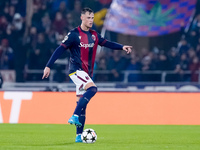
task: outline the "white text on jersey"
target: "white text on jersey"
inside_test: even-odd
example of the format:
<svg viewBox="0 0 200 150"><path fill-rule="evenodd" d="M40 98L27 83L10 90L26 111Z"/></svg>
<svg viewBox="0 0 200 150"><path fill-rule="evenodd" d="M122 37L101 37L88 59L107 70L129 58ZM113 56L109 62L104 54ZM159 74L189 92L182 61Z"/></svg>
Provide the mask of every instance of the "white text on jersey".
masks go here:
<svg viewBox="0 0 200 150"><path fill-rule="evenodd" d="M94 45L94 43L86 44L85 45L82 41L79 46L80 47L84 47L85 49L89 47L93 47Z"/></svg>

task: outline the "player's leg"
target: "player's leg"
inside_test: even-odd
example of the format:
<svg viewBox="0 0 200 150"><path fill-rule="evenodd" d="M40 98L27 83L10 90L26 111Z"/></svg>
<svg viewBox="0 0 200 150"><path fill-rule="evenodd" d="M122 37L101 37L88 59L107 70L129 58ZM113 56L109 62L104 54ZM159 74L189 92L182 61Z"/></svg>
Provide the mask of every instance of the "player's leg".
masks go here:
<svg viewBox="0 0 200 150"><path fill-rule="evenodd" d="M83 108L81 112L81 115L79 117L79 122L83 125L81 126L76 126L76 138L75 142L82 142L81 135L84 129L85 122L86 118L86 108ZM77 103L78 105L78 102Z"/></svg>
<svg viewBox="0 0 200 150"><path fill-rule="evenodd" d="M81 114L82 109L86 107L91 98L95 95L97 91L97 87L96 86L86 72L77 70L76 73L75 73L71 76L70 77L75 84L76 84L76 90L78 95L80 92L84 91L84 93L82 97L80 99L76 107L73 115L69 120L68 122L71 124L76 124L74 125L79 126L83 125L79 122L79 118Z"/></svg>
<svg viewBox="0 0 200 150"><path fill-rule="evenodd" d="M92 97L96 94L97 90L97 89L96 85L92 82L91 82L87 84L86 83L85 89L86 91L80 99L75 109L74 114L75 115L80 116L81 114L82 109L85 108L86 108L87 105Z"/></svg>

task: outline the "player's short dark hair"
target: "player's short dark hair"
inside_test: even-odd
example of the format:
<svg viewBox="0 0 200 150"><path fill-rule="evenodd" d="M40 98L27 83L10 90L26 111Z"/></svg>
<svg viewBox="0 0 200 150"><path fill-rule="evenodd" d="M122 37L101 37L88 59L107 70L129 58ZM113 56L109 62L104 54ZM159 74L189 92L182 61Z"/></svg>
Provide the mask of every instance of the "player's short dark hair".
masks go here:
<svg viewBox="0 0 200 150"><path fill-rule="evenodd" d="M90 8L86 7L82 9L81 14L86 14L84 13L89 12L89 14L94 13L94 11Z"/></svg>

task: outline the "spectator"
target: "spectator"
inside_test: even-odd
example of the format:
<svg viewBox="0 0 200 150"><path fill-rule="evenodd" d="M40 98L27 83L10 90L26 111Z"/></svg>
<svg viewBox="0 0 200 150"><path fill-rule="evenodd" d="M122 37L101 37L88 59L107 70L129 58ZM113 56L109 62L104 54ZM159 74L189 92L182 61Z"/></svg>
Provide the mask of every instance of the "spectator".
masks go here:
<svg viewBox="0 0 200 150"><path fill-rule="evenodd" d="M156 81L161 79L157 77L157 74L155 77L155 74L149 73L147 75L146 71L150 71L155 70L155 64L153 63L151 55L146 55L141 61L141 72L142 70L143 74L141 74L141 80L144 81Z"/></svg>
<svg viewBox="0 0 200 150"><path fill-rule="evenodd" d="M24 80L24 68L26 61L27 52L26 49L23 44L23 37L25 29L24 24L24 23L23 19L19 13L15 13L12 23L7 28L7 32L10 43L11 46L14 52L14 60L16 75L16 82L23 82Z"/></svg>
<svg viewBox="0 0 200 150"><path fill-rule="evenodd" d="M141 70L143 71L154 70L152 69L151 60L152 62L150 55L149 57L148 55L144 57L141 61Z"/></svg>
<svg viewBox="0 0 200 150"><path fill-rule="evenodd" d="M189 70L191 71L191 82L198 82L199 81L198 77L199 79L199 74L196 72L199 71L200 67L200 65L199 58L196 56L195 56L189 66Z"/></svg>
<svg viewBox="0 0 200 150"><path fill-rule="evenodd" d="M81 15L82 6L80 0L75 0L74 5L74 9L71 13L71 14L73 17L73 23L74 27L76 27L80 25L81 23L80 17Z"/></svg>
<svg viewBox="0 0 200 150"><path fill-rule="evenodd" d="M169 79L169 81L177 82L184 81L184 74L182 68L181 70L181 65L179 64L177 64L173 74L170 74Z"/></svg>
<svg viewBox="0 0 200 150"><path fill-rule="evenodd" d="M37 28L35 27L31 27L29 31L29 34L27 38L26 37L26 42L28 46L29 49L35 49L36 48L37 38Z"/></svg>
<svg viewBox="0 0 200 150"><path fill-rule="evenodd" d="M8 40L7 39L3 39L1 42L0 49L0 69L14 69L14 62L13 49L10 47L9 46Z"/></svg>
<svg viewBox="0 0 200 150"><path fill-rule="evenodd" d="M178 44L179 49L179 53L180 57L183 53L187 53L188 49L189 51L189 46L187 41L185 39L181 39L181 40Z"/></svg>
<svg viewBox="0 0 200 150"><path fill-rule="evenodd" d="M108 70L107 65L107 61L105 57L101 57L103 58L100 58L98 62L97 67L95 70L100 71L104 71ZM98 74L94 74L95 81L104 81L104 82L109 80L108 75L106 74L102 74L96 73Z"/></svg>
<svg viewBox="0 0 200 150"><path fill-rule="evenodd" d="M35 49L31 49L33 50L30 52L28 68L31 69L42 69L46 64L46 63L51 55L49 45L52 45L46 41L45 38L45 34L43 33L39 33L37 37L37 41ZM29 76L28 79L29 80L39 81L42 80L41 77L42 74L33 74Z"/></svg>
<svg viewBox="0 0 200 150"><path fill-rule="evenodd" d="M62 34L63 34L67 24L66 25L66 20L65 20L60 12L57 12L55 18L53 22L53 28L57 33Z"/></svg>
<svg viewBox="0 0 200 150"><path fill-rule="evenodd" d="M109 78L109 81L122 81L123 77L123 74L120 72L123 70L125 70L125 64L124 66L125 60L125 58L124 58L119 55L119 51L113 51L113 55L108 59L108 70L112 71L111 72L111 74Z"/></svg>
<svg viewBox="0 0 200 150"><path fill-rule="evenodd" d="M163 53L160 53L158 59L157 65L156 69L159 70L169 70L169 62L167 57L168 56Z"/></svg>
<svg viewBox="0 0 200 150"><path fill-rule="evenodd" d="M42 19L42 26L43 30L46 34L50 34L49 33L51 29L51 24L52 24L48 13L44 13L46 14L42 17L41 21Z"/></svg>
<svg viewBox="0 0 200 150"><path fill-rule="evenodd" d="M6 17L5 16L1 16L3 17L0 17L0 40L2 40L2 39L7 37L7 33L6 32L8 25L8 21Z"/></svg>
<svg viewBox="0 0 200 150"><path fill-rule="evenodd" d="M177 64L179 63L179 59L177 49L174 47L173 46L169 52L168 56L169 60L169 70L174 70L175 69Z"/></svg>
<svg viewBox="0 0 200 150"><path fill-rule="evenodd" d="M37 67L39 69L44 68L46 64L46 63L51 55L50 50L50 48L49 48L51 44L48 40L45 40L45 34L43 33L39 33L38 36L36 46L36 50L35 48L36 55L39 55L39 65L35 67Z"/></svg>
<svg viewBox="0 0 200 150"><path fill-rule="evenodd" d="M181 69L185 71L189 69L189 62L187 58L187 55L184 53L183 53L180 58L180 62L179 62Z"/></svg>
<svg viewBox="0 0 200 150"><path fill-rule="evenodd" d="M68 13L68 10L66 6L66 2L64 1L62 1L59 6L58 12L60 12L61 13L63 17Z"/></svg>
<svg viewBox="0 0 200 150"><path fill-rule="evenodd" d="M196 48L198 41L198 36L197 31L193 30L194 31L190 31L190 33L188 34L190 34L188 38L187 37L188 43L190 43L190 46Z"/></svg>
<svg viewBox="0 0 200 150"><path fill-rule="evenodd" d="M73 29L76 25L76 24L73 19L73 17L71 13L67 13L66 16L66 18L68 25L66 28L67 31L69 31Z"/></svg>
<svg viewBox="0 0 200 150"><path fill-rule="evenodd" d="M36 27L39 32L42 32L43 31L42 22L41 21L42 15L40 14L39 7L38 5L33 5L33 9L32 22L32 26Z"/></svg>
<svg viewBox="0 0 200 150"><path fill-rule="evenodd" d="M190 64L192 62L194 57L196 57L196 53L193 47L191 47L188 51L187 55L188 53L188 60Z"/></svg>
<svg viewBox="0 0 200 150"><path fill-rule="evenodd" d="M176 70L179 74L180 76L180 80L178 81L189 81L190 74L188 74L186 73L185 75L184 71L188 71L189 69L189 62L187 58L187 55L183 53L180 57L180 61L178 65L177 66Z"/></svg>
<svg viewBox="0 0 200 150"><path fill-rule="evenodd" d="M14 16L16 11L15 12L15 8L12 4L10 7L9 5L9 8L7 16L9 22L12 22L12 20Z"/></svg>
<svg viewBox="0 0 200 150"><path fill-rule="evenodd" d="M139 71L141 68L141 63L140 65L139 60L137 56L132 56L131 59L130 63L126 69L126 70L133 71ZM129 73L128 80L130 82L135 82L140 81L140 75L137 73L131 73L130 75Z"/></svg>

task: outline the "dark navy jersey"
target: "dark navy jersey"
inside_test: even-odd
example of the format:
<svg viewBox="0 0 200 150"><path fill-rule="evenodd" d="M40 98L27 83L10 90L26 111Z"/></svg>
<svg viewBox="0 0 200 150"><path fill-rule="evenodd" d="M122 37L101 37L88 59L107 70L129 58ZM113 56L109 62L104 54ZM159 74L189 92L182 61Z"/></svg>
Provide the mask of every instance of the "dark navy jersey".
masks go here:
<svg viewBox="0 0 200 150"><path fill-rule="evenodd" d="M69 49L70 53L69 74L74 72L77 70L83 70L89 74L92 78L95 59L98 44L99 46L105 46L109 48L114 49L122 50L123 45L113 42L108 41L95 31L90 29L91 30L87 31L82 30L80 26L70 31L67 36L66 35L64 39L59 49L58 47L55 51L47 64L47 67L50 67L61 54L63 50L65 48L65 49ZM61 47L65 47L64 48L61 48Z"/></svg>

